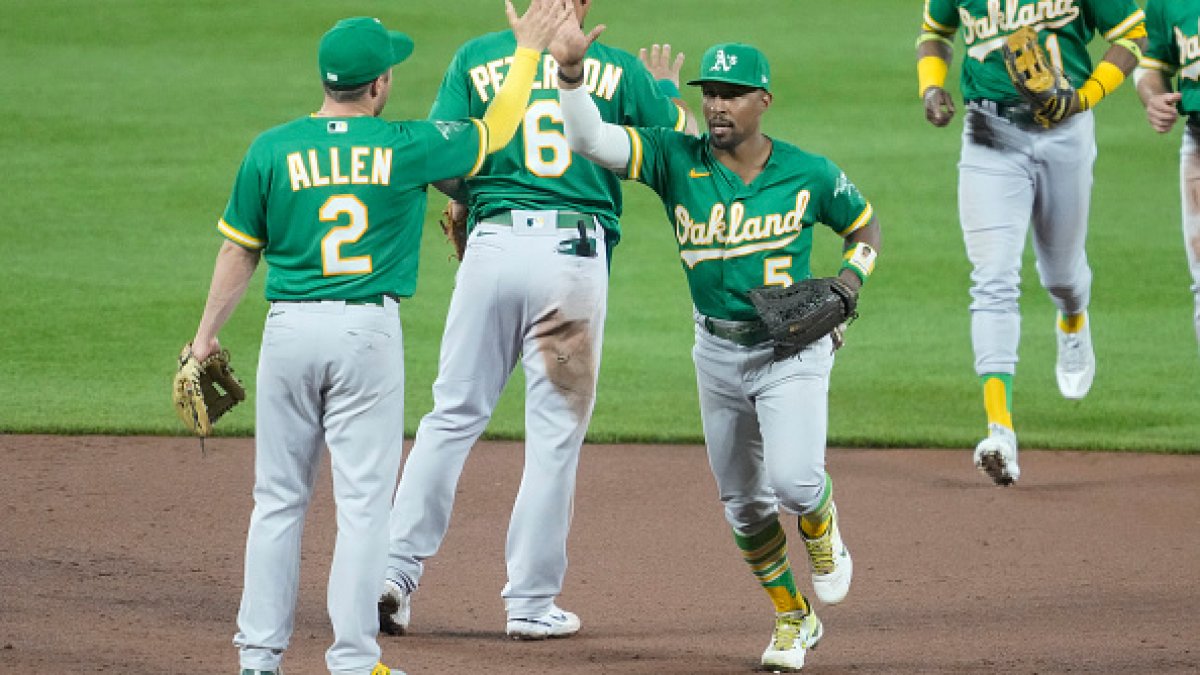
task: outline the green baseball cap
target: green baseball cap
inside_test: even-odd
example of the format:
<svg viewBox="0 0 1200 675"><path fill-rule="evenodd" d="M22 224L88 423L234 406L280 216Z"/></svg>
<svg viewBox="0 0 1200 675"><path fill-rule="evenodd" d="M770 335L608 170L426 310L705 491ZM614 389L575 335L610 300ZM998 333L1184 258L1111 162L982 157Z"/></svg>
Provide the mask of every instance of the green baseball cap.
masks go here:
<svg viewBox="0 0 1200 675"><path fill-rule="evenodd" d="M770 71L767 59L761 51L750 45L739 43L722 43L709 48L704 54L700 63L700 76L686 83L689 85L697 85L707 82L719 82L769 90L770 78Z"/></svg>
<svg viewBox="0 0 1200 675"><path fill-rule="evenodd" d="M328 85L341 88L362 85L378 77L394 65L403 61L412 53L414 44L411 38L404 33L387 30L378 19L367 17L355 17L341 20L321 37L318 53L318 64L322 81Z"/></svg>

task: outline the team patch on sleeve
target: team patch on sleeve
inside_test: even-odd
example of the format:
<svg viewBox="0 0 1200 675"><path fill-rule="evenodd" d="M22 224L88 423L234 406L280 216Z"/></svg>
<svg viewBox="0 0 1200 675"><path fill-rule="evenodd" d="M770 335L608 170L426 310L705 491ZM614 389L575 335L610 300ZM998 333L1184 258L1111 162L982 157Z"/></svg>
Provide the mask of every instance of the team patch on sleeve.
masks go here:
<svg viewBox="0 0 1200 675"><path fill-rule="evenodd" d="M218 221L218 229L225 237L244 248L256 250L264 248L266 242L242 232L229 225L223 218Z"/></svg>

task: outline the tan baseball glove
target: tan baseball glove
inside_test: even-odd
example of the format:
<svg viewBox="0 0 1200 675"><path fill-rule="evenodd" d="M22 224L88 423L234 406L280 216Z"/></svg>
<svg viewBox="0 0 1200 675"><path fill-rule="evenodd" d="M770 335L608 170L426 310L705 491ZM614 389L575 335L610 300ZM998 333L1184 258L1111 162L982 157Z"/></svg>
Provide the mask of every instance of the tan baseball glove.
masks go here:
<svg viewBox="0 0 1200 675"><path fill-rule="evenodd" d="M466 207L460 203L449 199L439 219L439 223L449 242L453 245L456 257L460 262L464 257L467 238L467 223L468 213Z"/></svg>
<svg viewBox="0 0 1200 675"><path fill-rule="evenodd" d="M174 378L172 392L175 409L184 425L199 437L209 436L214 423L233 407L245 399L245 391L241 382L234 374L229 362L230 356L228 350L221 350L200 361L193 355L191 342L183 348L179 361L179 368Z"/></svg>
<svg viewBox="0 0 1200 675"><path fill-rule="evenodd" d="M1044 127L1048 128L1068 117L1076 106L1077 93L1060 69L1053 64L1038 41L1036 29L1026 26L1007 36L1002 47L1003 59L1007 70L1017 92L1031 106L1034 119Z"/></svg>

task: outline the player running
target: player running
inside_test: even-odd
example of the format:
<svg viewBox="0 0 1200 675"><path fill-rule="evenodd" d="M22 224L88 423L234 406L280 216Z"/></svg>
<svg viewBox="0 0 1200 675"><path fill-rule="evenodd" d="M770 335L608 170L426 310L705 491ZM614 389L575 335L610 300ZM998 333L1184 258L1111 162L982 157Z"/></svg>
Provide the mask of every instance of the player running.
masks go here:
<svg viewBox="0 0 1200 675"><path fill-rule="evenodd" d="M1017 361L1021 319L1018 306L1021 261L1031 221L1039 278L1058 311L1056 322L1057 350L1056 375L1061 394L1068 399L1083 399L1092 385L1096 366L1088 310L1092 278L1085 248L1095 152L1093 106L1119 86L1136 65L1145 36L1142 12L1133 0L1006 0L926 0L922 29L917 44L919 87L928 121L939 128L948 125L956 109L944 87L956 32L961 31L966 49L960 82L967 110L962 139L958 195L959 213L967 255L971 263L971 329L976 371L982 382L989 435L975 447L974 464L1000 486L1018 480L1017 440L1012 417L1013 380ZM1077 91L1073 105L1062 121L1046 129L1035 122L1031 108L1021 101L1009 77L1001 52L1005 37L1028 25L1038 30L1040 42ZM1086 47L1098 31L1112 44L1094 70Z"/></svg>
<svg viewBox="0 0 1200 675"><path fill-rule="evenodd" d="M799 516L799 529L810 559L814 592L826 604L838 603L848 594L853 563L840 535L831 479L825 471L828 383L834 359L834 340L826 335L794 357L776 361L773 345L746 294L760 285L786 286L808 276L814 223L824 222L845 239L846 258L838 277L857 292L873 268L881 232L870 205L841 170L828 160L761 133L761 117L773 102L766 56L747 44L720 44L709 49L702 59L699 78L688 83L701 86L708 135L698 138L664 129L622 127L604 122L591 98L577 83L589 37L570 29L551 48L560 65L559 88L570 149L629 179L641 181L659 193L674 228L695 309L695 361L703 427L710 465L738 548L774 604L776 616L772 637L760 660L766 669L799 670L807 653L823 636L823 625L794 581L779 511Z"/></svg>
<svg viewBox="0 0 1200 675"><path fill-rule="evenodd" d="M1193 282L1195 332L1200 343L1200 0L1148 0L1145 9L1149 43L1137 75L1137 88L1146 110L1150 126L1159 133L1169 132L1182 113L1187 119L1180 152L1180 188L1182 207L1182 221L1185 249ZM1171 78L1178 75L1178 91L1172 91Z"/></svg>

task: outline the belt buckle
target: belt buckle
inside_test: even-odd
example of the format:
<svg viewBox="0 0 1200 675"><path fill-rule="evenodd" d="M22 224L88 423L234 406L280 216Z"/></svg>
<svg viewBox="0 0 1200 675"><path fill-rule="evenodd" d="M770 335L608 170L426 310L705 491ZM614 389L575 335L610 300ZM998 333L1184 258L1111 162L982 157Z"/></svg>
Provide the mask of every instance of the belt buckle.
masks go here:
<svg viewBox="0 0 1200 675"><path fill-rule="evenodd" d="M557 230L557 211L553 210L511 210L512 228L516 235L536 235Z"/></svg>

